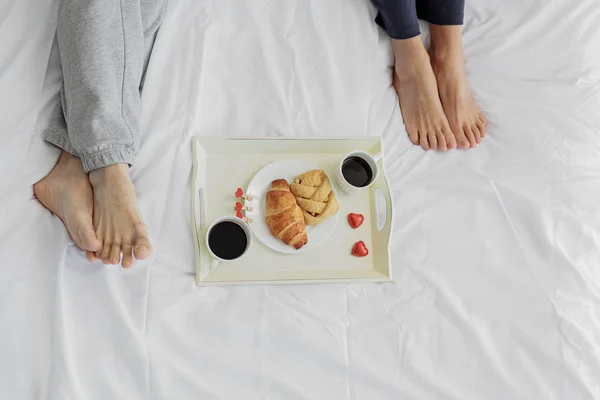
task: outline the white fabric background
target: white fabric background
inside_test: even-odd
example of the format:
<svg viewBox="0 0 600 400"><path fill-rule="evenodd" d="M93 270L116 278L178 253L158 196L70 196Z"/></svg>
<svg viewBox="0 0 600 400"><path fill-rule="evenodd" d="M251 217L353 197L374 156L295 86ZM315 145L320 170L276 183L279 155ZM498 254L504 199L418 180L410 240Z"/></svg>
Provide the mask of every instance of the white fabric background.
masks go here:
<svg viewBox="0 0 600 400"><path fill-rule="evenodd" d="M144 93L143 145L132 174L155 247L155 256L129 270L89 263L70 242L62 224L32 198L31 185L49 171L59 154L38 136L59 88L60 69L54 54L48 65L56 20L56 0L5 0L0 6L0 377L0 399L260 399L577 400L600 399L600 30L600 4L595 0L492 0L467 1L464 41L468 76L476 99L490 121L489 135L475 151L425 152L408 142L390 79L390 43L372 21L375 13L368 0L218 0L172 0L153 54ZM385 136L386 166L392 185L396 219L392 254L395 282L390 284L200 288L194 286L193 248L188 217L188 189L191 161L189 144L191 135L264 136Z"/></svg>

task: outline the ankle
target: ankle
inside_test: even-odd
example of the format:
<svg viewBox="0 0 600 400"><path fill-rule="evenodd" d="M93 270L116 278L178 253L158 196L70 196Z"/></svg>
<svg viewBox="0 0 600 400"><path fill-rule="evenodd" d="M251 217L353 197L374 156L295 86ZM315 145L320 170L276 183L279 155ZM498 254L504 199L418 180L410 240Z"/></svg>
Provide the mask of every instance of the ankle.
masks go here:
<svg viewBox="0 0 600 400"><path fill-rule="evenodd" d="M81 163L80 159L76 156L63 150L61 153L59 158L57 162L57 165L66 166L72 166L77 164L81 165Z"/></svg>
<svg viewBox="0 0 600 400"><path fill-rule="evenodd" d="M88 176L91 183L93 187L97 187L102 185L109 181L113 181L117 179L121 179L124 177L129 177L128 165L124 163L119 163L100 168L89 172Z"/></svg>
<svg viewBox="0 0 600 400"><path fill-rule="evenodd" d="M454 49L435 49L431 48L429 52L432 67L435 69L450 68L460 67L464 66L464 60L462 52Z"/></svg>
<svg viewBox="0 0 600 400"><path fill-rule="evenodd" d="M432 65L435 68L455 67L464 65L464 59L462 45L462 35L460 26L451 26L435 25L431 24L431 42L429 52Z"/></svg>
<svg viewBox="0 0 600 400"><path fill-rule="evenodd" d="M453 50L458 49L462 49L462 31L461 26L455 25L440 25L430 24L430 49L448 49Z"/></svg>
<svg viewBox="0 0 600 400"><path fill-rule="evenodd" d="M464 74L464 59L461 51L457 51L452 49L431 49L430 54L431 64L434 74L439 77L441 75L447 75L451 76Z"/></svg>
<svg viewBox="0 0 600 400"><path fill-rule="evenodd" d="M430 68L430 57L422 43L420 37L403 40L391 40L395 58L395 73L400 79L413 77L418 74Z"/></svg>

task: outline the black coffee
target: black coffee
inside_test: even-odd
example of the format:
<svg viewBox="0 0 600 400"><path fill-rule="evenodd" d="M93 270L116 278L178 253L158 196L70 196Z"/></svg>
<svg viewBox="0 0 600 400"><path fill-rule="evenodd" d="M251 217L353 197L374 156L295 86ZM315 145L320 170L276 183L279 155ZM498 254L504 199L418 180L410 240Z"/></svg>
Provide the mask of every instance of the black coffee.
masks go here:
<svg viewBox="0 0 600 400"><path fill-rule="evenodd" d="M370 184L373 178L373 172L368 162L360 157L352 156L344 160L342 164L342 174L347 182L356 187L364 187Z"/></svg>
<svg viewBox="0 0 600 400"><path fill-rule="evenodd" d="M214 226L210 231L208 235L208 243L210 248L215 255L226 260L232 260L241 256L246 250L248 238L247 238L245 230L238 224L230 221L223 221Z"/></svg>

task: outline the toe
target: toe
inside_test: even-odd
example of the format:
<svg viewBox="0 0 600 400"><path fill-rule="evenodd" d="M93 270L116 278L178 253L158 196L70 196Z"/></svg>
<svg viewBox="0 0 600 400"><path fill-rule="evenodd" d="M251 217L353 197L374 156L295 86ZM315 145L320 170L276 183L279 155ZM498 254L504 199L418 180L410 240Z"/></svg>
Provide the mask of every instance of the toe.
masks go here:
<svg viewBox="0 0 600 400"><path fill-rule="evenodd" d="M81 246L82 250L93 252L98 251L101 247L101 242L97 238L94 232L91 217L88 222L80 224L77 229L77 235L79 239L78 246Z"/></svg>
<svg viewBox="0 0 600 400"><path fill-rule="evenodd" d="M452 149L456 148L457 144L456 138L455 137L449 127L447 127L442 129L442 135L444 136L446 144L449 150Z"/></svg>
<svg viewBox="0 0 600 400"><path fill-rule="evenodd" d="M413 128L407 127L407 131L410 139L413 144L418 145L419 143L419 137L418 132L417 130Z"/></svg>
<svg viewBox="0 0 600 400"><path fill-rule="evenodd" d="M451 126L451 130L452 134L455 138L458 147L462 149L469 148L470 144L463 129L460 129L459 125L455 124Z"/></svg>
<svg viewBox="0 0 600 400"><path fill-rule="evenodd" d="M470 147L470 143L465 134L463 131L457 131L459 132L454 135L456 140L458 148L460 148L465 149Z"/></svg>
<svg viewBox="0 0 600 400"><path fill-rule="evenodd" d="M483 114L479 113L477 117L477 118L483 125L487 127L488 121Z"/></svg>
<svg viewBox="0 0 600 400"><path fill-rule="evenodd" d="M116 244L113 244L110 251L109 258L108 260L111 265L118 265L121 257L121 248L120 244Z"/></svg>
<svg viewBox="0 0 600 400"><path fill-rule="evenodd" d="M427 135L424 133L420 132L419 135L419 140L421 147L425 150L429 150L429 144L427 139Z"/></svg>
<svg viewBox="0 0 600 400"><path fill-rule="evenodd" d="M479 144L481 141L481 134L477 125L475 124L474 123L471 127L471 130L474 135L477 144Z"/></svg>
<svg viewBox="0 0 600 400"><path fill-rule="evenodd" d="M99 256L97 253L97 257L105 264L109 264L109 260L110 252L112 245L112 243L108 242L109 243L105 242L101 250Z"/></svg>
<svg viewBox="0 0 600 400"><path fill-rule="evenodd" d="M100 247L97 251L93 252L95 257L95 259L97 259L101 260L102 250L104 246L104 244L101 239L100 242ZM98 234L97 232L97 237L101 237Z"/></svg>
<svg viewBox="0 0 600 400"><path fill-rule="evenodd" d="M141 240L137 242L136 243L133 252L136 259L141 260L146 258L151 254L152 250L152 248L148 240Z"/></svg>
<svg viewBox="0 0 600 400"><path fill-rule="evenodd" d="M446 139L442 131L440 130L436 133L436 137L438 144L439 150L442 152L446 152L448 149Z"/></svg>
<svg viewBox="0 0 600 400"><path fill-rule="evenodd" d="M483 122L478 120L477 125L478 128L480 132L481 136L481 138L485 138L486 132L486 126Z"/></svg>
<svg viewBox="0 0 600 400"><path fill-rule="evenodd" d="M148 237L147 230L144 224L138 224L136 227L136 235L134 243L133 253L136 259L145 259L150 255L152 251L152 247L150 241Z"/></svg>
<svg viewBox="0 0 600 400"><path fill-rule="evenodd" d="M466 125L463 127L463 131L464 131L469 143L470 143L470 147L475 147L477 143L475 137L475 136L471 129L468 125Z"/></svg>
<svg viewBox="0 0 600 400"><path fill-rule="evenodd" d="M133 266L133 264L132 249L131 244L124 244L122 248L123 255L122 262L122 266L125 268L129 268Z"/></svg>
<svg viewBox="0 0 600 400"><path fill-rule="evenodd" d="M435 150L438 148L438 144L436 136L435 131L432 131L427 134L429 144L431 149Z"/></svg>
<svg viewBox="0 0 600 400"><path fill-rule="evenodd" d="M87 251L86 252L86 258L89 262L93 262L97 260L97 258L95 254L95 252Z"/></svg>

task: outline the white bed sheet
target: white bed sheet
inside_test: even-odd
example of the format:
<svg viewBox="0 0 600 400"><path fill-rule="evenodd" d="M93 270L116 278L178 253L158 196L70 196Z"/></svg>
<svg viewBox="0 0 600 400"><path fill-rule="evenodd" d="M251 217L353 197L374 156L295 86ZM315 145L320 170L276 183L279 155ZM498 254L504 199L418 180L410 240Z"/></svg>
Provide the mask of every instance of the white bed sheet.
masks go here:
<svg viewBox="0 0 600 400"><path fill-rule="evenodd" d="M467 72L476 99L489 120L489 135L476 150L440 154L409 145L391 83L389 42L373 23L374 11L367 0L281 0L213 1L172 0L151 61L144 93L142 148L132 173L155 247L155 256L129 270L89 263L70 242L60 222L33 200L31 185L51 169L58 151L44 144L39 135L59 87L60 70L54 53L46 74L55 25L57 1L7 0L0 10L0 399L397 399L600 400L600 27L600 4L595 0L468 1L464 31ZM388 284L198 288L194 284L193 250L188 210L191 135L262 136L384 136L387 148L386 168L392 185L396 219L392 250L395 283Z"/></svg>

